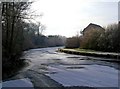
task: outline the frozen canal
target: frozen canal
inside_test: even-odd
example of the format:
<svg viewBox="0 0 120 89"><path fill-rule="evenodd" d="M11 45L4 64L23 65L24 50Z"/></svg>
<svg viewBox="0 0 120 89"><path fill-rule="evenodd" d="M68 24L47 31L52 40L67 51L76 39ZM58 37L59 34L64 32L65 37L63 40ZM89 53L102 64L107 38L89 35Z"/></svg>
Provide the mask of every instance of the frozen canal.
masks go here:
<svg viewBox="0 0 120 89"><path fill-rule="evenodd" d="M74 55L63 53L57 52L55 51L59 48L55 47L51 48L44 48L36 49L32 49L28 51L25 51L25 54L23 58L28 59L30 63L30 65L22 70L21 71L20 73L23 73L28 70L32 71L36 72L35 71L39 74L43 74L43 75L47 76L60 84L64 86L80 86L97 87L118 87L118 64L116 63L112 63L103 61L99 61L101 58L90 57L78 55ZM97 61L93 60L91 59L96 59ZM34 79L34 77L30 80ZM30 74L31 76L33 75L31 74ZM37 83L36 85L38 85Z"/></svg>

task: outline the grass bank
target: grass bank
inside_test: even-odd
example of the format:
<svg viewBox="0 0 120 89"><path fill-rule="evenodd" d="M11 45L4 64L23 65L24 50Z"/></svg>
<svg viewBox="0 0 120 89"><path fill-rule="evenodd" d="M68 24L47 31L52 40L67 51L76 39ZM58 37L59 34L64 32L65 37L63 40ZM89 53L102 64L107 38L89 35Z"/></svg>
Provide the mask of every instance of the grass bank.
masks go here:
<svg viewBox="0 0 120 89"><path fill-rule="evenodd" d="M58 51L71 54L81 55L90 56L99 57L112 58L117 59L115 60L110 60L112 61L116 61L120 62L120 53L116 53L106 52L102 52L93 50L83 49L75 48L77 49L68 49L64 48L62 49L58 49Z"/></svg>

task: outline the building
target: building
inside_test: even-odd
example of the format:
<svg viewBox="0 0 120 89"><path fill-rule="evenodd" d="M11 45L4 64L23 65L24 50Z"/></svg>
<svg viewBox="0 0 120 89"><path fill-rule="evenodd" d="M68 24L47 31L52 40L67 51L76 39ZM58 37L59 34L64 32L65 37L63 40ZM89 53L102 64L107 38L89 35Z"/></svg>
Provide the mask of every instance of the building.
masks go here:
<svg viewBox="0 0 120 89"><path fill-rule="evenodd" d="M99 31L103 30L104 32L105 29L101 27L102 26L95 24L91 23L85 28L84 29L82 32L83 35L87 34L94 30L101 30Z"/></svg>

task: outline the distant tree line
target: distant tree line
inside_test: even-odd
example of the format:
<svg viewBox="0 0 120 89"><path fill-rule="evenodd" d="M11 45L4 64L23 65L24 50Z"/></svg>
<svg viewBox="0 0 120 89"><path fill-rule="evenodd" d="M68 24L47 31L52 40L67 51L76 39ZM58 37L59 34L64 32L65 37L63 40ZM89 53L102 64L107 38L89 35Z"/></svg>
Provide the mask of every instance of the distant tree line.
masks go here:
<svg viewBox="0 0 120 89"><path fill-rule="evenodd" d="M120 37L120 23L116 24L114 24L108 25L109 26L103 28L103 30L98 29L94 29L93 27L88 28L92 30L86 31L86 34L81 33L83 34L79 36L79 39L80 40L76 40L77 37L78 39L78 36L70 38L67 39L66 44L66 48L78 48L90 49L100 51L116 52L120 52L120 39L119 41ZM78 44L75 43L79 43L79 48L78 45ZM73 40L70 40L71 39Z"/></svg>
<svg viewBox="0 0 120 89"><path fill-rule="evenodd" d="M67 39L63 36L57 35L52 35L46 36L44 35L40 32L38 32L44 29L40 29L39 26L39 25L32 23L25 23L24 26L25 24L24 35L23 33L24 37L23 44L23 48L21 49L26 50L32 48L50 47L60 46L64 46L65 44L65 39Z"/></svg>

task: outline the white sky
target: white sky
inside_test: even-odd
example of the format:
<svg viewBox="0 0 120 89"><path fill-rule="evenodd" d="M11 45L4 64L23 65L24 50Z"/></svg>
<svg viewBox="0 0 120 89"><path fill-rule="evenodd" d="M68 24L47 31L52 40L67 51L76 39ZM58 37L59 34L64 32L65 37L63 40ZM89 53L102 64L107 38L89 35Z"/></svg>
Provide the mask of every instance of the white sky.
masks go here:
<svg viewBox="0 0 120 89"><path fill-rule="evenodd" d="M36 0L36 2L34 2L32 6L32 10L36 10L36 14L43 14L42 18L36 18L37 21L41 21L42 24L45 24L46 28L46 29L44 32L45 35L61 35L69 37L72 36L76 35L77 32L82 30L90 23L94 23L103 26L105 26L111 23L114 23L118 21L118 1L120 0Z"/></svg>

